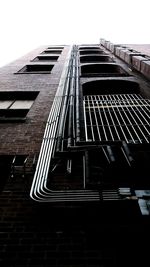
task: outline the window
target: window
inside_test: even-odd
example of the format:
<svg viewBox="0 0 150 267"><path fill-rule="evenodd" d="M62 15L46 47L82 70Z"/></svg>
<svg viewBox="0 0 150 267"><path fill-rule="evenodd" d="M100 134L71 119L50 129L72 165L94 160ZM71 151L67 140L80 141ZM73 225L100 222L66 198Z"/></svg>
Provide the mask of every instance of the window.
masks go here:
<svg viewBox="0 0 150 267"><path fill-rule="evenodd" d="M61 50L65 48L62 46L53 46L51 47L46 48L49 49L61 49Z"/></svg>
<svg viewBox="0 0 150 267"><path fill-rule="evenodd" d="M126 80L126 78L117 79L117 80L114 78L110 78L112 79L93 80L95 81L85 82L82 86L82 91L83 95L95 95L116 94L139 94L140 90L139 84L135 82L128 80Z"/></svg>
<svg viewBox="0 0 150 267"><path fill-rule="evenodd" d="M80 53L80 55L84 55L93 54L106 54L103 50L97 49L84 49L86 50L81 50Z"/></svg>
<svg viewBox="0 0 150 267"><path fill-rule="evenodd" d="M60 49L61 50L57 49L48 49L44 51L40 54L61 54L62 50Z"/></svg>
<svg viewBox="0 0 150 267"><path fill-rule="evenodd" d="M55 56L51 55L53 56L45 55L41 55L39 56L38 56L31 61L35 61L33 62L42 61L57 61L59 57L60 56Z"/></svg>
<svg viewBox="0 0 150 267"><path fill-rule="evenodd" d="M112 58L108 56L104 55L82 55L84 56L80 56L80 61L81 63L96 62L112 62Z"/></svg>
<svg viewBox="0 0 150 267"><path fill-rule="evenodd" d="M21 73L28 74L26 73L37 74L47 74L51 73L51 71L54 66L55 65L41 64L33 64L35 65L29 64L31 65L27 65L25 66L15 74L19 73L20 75L20 73L23 74Z"/></svg>
<svg viewBox="0 0 150 267"><path fill-rule="evenodd" d="M101 64L103 63L98 64L94 63L96 64L90 64L82 65L81 68L81 75L85 77L90 76L88 77L105 76L127 76L128 74L121 66L116 64L111 63Z"/></svg>
<svg viewBox="0 0 150 267"><path fill-rule="evenodd" d="M0 121L17 120L24 120L34 101L37 96L38 92L0 92Z"/></svg>
<svg viewBox="0 0 150 267"><path fill-rule="evenodd" d="M13 101L9 107L9 109L17 109L15 110L20 109L30 109L34 101L32 100L15 100L14 103Z"/></svg>
<svg viewBox="0 0 150 267"><path fill-rule="evenodd" d="M90 50L94 49L95 51L95 49L98 50L96 49L102 50L98 47L100 46L83 46L79 47L79 50L87 50L85 49Z"/></svg>

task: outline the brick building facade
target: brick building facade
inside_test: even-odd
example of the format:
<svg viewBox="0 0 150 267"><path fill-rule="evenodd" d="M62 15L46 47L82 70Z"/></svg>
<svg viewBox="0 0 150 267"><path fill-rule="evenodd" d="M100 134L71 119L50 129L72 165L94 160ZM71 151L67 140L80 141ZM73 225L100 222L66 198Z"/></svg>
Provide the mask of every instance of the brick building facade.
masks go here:
<svg viewBox="0 0 150 267"><path fill-rule="evenodd" d="M149 239L149 179L147 174L149 157L149 108L150 86L149 82L150 64L150 58L144 54L120 45L115 45L102 39L101 44L73 46L43 46L0 70L0 152L1 162L0 189L0 266L18 267L33 267L64 266L72 267L125 266L137 263L144 264L148 259L148 248L145 242L145 238ZM137 92L141 97L134 100L111 98L113 94L120 97L127 94L136 96ZM128 109L136 116L125 121L125 117L129 116ZM125 114L121 124L119 120ZM140 118L137 122L137 113Z"/></svg>

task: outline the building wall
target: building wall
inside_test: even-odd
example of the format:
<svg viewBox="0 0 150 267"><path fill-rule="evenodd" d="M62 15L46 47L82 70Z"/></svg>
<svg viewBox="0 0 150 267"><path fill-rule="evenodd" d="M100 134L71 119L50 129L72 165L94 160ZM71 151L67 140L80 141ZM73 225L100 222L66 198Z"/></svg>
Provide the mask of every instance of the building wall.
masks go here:
<svg viewBox="0 0 150 267"><path fill-rule="evenodd" d="M1 130L0 141L0 153L9 154L30 154L39 153L39 151L47 118L59 83L59 81L64 63L64 60L68 50L68 47L65 48L63 52L60 56L53 69L51 75L47 74L14 74L17 72L25 65L31 63L30 60L34 59L37 55L41 53L46 47L42 47L35 50L24 57L5 67L1 68L0 73L0 91L38 91L39 93L35 100L33 105L30 110L24 123L0 123Z"/></svg>
<svg viewBox="0 0 150 267"><path fill-rule="evenodd" d="M132 213L127 216L132 219L130 223L124 215L122 211L118 216L113 209L107 211L106 205L105 219L95 203L89 203L72 205L68 206L64 202L60 206L48 203L38 203L32 201L29 196L31 185L33 179L34 171L30 170L26 177L18 176L9 178L0 195L0 265L12 267L30 267L34 266L39 267L57 266L64 267L98 267L102 266L106 267L134 265L138 263L144 264L148 259L148 247L141 248L145 240L145 234L149 238L148 223L147 221L142 228L138 217L132 218ZM5 67L0 70L0 91L40 91L32 107L27 116L26 122L18 123L0 123L0 154L10 155L15 154L29 154L32 160L34 155L38 155L48 115L57 89L69 46L65 47L51 74L14 74L47 47L45 46L35 50L26 56ZM89 78L82 78L81 83L87 81ZM126 69L129 66L124 65Z"/></svg>

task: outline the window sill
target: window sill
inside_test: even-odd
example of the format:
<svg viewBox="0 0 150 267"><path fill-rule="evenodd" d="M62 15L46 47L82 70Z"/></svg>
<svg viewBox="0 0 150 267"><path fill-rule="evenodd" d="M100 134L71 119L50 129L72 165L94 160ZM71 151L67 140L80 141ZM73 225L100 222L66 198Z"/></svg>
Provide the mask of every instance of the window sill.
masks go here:
<svg viewBox="0 0 150 267"><path fill-rule="evenodd" d="M11 118L4 117L0 117L0 123L1 123L5 122L3 123L7 122L5 123L12 122L25 122L26 120L26 119L24 116L23 118L19 117L9 117Z"/></svg>
<svg viewBox="0 0 150 267"><path fill-rule="evenodd" d="M49 71L42 71L44 72L40 71L41 72L17 72L13 74L51 74L51 72Z"/></svg>

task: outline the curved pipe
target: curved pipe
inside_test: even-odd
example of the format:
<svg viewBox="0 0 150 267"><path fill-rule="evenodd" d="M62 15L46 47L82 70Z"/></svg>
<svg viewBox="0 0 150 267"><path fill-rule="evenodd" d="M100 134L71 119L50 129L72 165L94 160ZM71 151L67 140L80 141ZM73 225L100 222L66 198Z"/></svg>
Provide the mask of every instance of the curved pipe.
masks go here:
<svg viewBox="0 0 150 267"><path fill-rule="evenodd" d="M100 199L99 192L91 190L65 190L55 191L51 190L47 187L48 175L50 165L55 144L55 139L58 128L60 115L62 106L64 102L63 101L66 96L65 92L66 88L67 79L69 71L69 67L71 55L71 49L70 49L62 75L59 84L53 103L47 122L42 143L40 152L33 181L30 192L30 197L34 200L40 202L51 202L74 201L95 201Z"/></svg>

